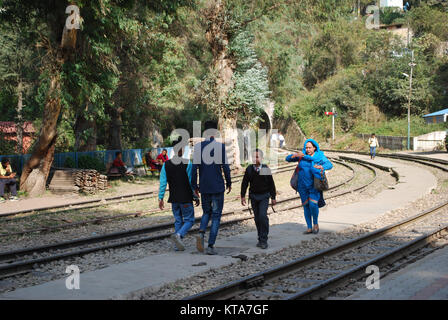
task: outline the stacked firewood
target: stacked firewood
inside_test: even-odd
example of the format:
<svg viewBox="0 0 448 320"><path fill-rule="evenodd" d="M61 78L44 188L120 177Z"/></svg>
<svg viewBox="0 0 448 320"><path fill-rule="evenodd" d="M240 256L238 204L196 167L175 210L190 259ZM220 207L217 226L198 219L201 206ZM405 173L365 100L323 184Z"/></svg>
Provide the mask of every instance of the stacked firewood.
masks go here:
<svg viewBox="0 0 448 320"><path fill-rule="evenodd" d="M79 187L81 191L88 193L95 193L98 191L105 191L107 188L107 176L99 174L96 170L88 169L82 169L80 170L75 170L74 175L75 185Z"/></svg>

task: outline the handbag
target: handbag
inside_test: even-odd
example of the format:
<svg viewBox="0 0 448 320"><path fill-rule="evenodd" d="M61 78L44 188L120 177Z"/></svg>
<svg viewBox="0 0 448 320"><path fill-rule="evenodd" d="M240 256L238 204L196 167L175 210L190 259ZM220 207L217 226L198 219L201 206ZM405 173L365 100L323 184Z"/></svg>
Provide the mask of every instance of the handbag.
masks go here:
<svg viewBox="0 0 448 320"><path fill-rule="evenodd" d="M321 170L321 175L322 179L317 179L319 178L314 177L314 188L319 191L325 191L329 189L328 181L326 176L324 172L322 171Z"/></svg>
<svg viewBox="0 0 448 320"><path fill-rule="evenodd" d="M298 178L299 166L301 159L300 157L297 166L294 171L292 176L290 180L290 184L291 186L296 192L297 194Z"/></svg>

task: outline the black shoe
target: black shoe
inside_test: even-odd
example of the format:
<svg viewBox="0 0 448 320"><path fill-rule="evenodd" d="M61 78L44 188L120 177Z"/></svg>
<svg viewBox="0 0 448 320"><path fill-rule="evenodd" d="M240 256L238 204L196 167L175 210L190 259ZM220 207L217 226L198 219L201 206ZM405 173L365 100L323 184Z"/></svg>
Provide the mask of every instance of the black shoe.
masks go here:
<svg viewBox="0 0 448 320"><path fill-rule="evenodd" d="M312 230L310 231L307 230L302 233L306 235L308 234L312 234L314 232Z"/></svg>
<svg viewBox="0 0 448 320"><path fill-rule="evenodd" d="M260 246L261 249L267 249L268 248L268 244L266 243L262 243Z"/></svg>
<svg viewBox="0 0 448 320"><path fill-rule="evenodd" d="M261 247L262 243L261 245L261 242L259 242L255 245L258 247Z"/></svg>
<svg viewBox="0 0 448 320"><path fill-rule="evenodd" d="M319 233L319 229L313 229L312 233L314 234L318 234Z"/></svg>

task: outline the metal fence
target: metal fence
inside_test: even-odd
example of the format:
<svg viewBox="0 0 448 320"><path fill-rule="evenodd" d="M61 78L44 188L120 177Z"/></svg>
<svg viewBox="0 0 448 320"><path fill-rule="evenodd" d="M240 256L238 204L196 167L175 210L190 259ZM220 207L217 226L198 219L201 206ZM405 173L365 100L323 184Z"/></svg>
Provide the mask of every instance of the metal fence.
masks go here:
<svg viewBox="0 0 448 320"><path fill-rule="evenodd" d="M143 164L142 159L146 152L151 151L153 159L166 148L168 157L171 158L174 154L173 147L160 148L132 149L122 150L109 150L101 151L79 152L57 153L54 156L53 167L65 167L69 158L70 158L76 169L79 165L79 159L84 156L95 158L103 162L106 167L108 163L113 162L117 151L121 151L123 162L125 162L128 167L134 167ZM31 156L31 154L26 154L24 155L0 155L0 162L4 157L9 158L13 169L15 171L20 175L24 166ZM183 158L184 157L189 159L191 150L189 146L185 147Z"/></svg>
<svg viewBox="0 0 448 320"><path fill-rule="evenodd" d="M385 136L375 135L378 140L380 147L386 148L392 150L400 150L407 149L407 137L399 136ZM357 136L367 141L371 136L371 134L358 134ZM410 143L410 149L413 150L413 139L411 136Z"/></svg>

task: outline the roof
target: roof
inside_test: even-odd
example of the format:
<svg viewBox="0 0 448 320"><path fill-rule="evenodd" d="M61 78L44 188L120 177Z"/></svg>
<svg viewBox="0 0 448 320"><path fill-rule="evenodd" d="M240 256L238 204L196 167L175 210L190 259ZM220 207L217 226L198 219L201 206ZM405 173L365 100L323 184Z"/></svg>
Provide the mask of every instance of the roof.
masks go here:
<svg viewBox="0 0 448 320"><path fill-rule="evenodd" d="M448 114L448 108L446 109L445 109L429 114L423 116L423 117L436 116L447 114Z"/></svg>
<svg viewBox="0 0 448 320"><path fill-rule="evenodd" d="M16 128L17 130L16 123L14 122L8 121L10 122L0 122L0 133L7 133L11 134L12 133L16 133ZM36 131L33 126L31 121L25 121L23 125L24 133L33 133Z"/></svg>

